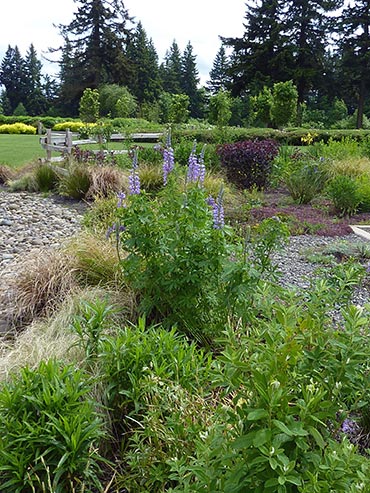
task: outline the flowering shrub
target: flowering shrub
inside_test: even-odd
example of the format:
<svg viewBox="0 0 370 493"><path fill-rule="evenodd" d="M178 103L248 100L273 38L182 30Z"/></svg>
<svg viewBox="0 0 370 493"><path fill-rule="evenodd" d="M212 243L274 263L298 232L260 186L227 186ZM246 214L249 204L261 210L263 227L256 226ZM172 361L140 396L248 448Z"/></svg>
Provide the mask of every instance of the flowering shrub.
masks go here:
<svg viewBox="0 0 370 493"><path fill-rule="evenodd" d="M15 123L13 124L6 124L0 125L0 134L28 134L32 135L36 134L36 128L30 125L27 125L23 123Z"/></svg>
<svg viewBox="0 0 370 493"><path fill-rule="evenodd" d="M249 188L254 185L261 189L266 186L271 170L272 162L278 153L278 145L276 141L272 140L252 141L248 140L229 144L222 145L217 148L217 152L221 160L221 165L225 168L228 179L236 185L242 188Z"/></svg>
<svg viewBox="0 0 370 493"><path fill-rule="evenodd" d="M156 198L152 199L140 190L137 155L134 155L128 197L123 193L118 194L118 216L108 234L114 234L117 243L125 252L121 263L127 283L136 290L140 300L139 312L155 322L160 322L169 327L173 325L205 344L211 343L226 323L229 315L243 317L248 309L248 301L260 279L263 272L271 268L268 259L274 248L286 234L287 228L279 222L271 220L257 228L251 251L247 253L245 247L233 238L232 229L224 225L223 198L222 188L216 199L209 196L201 184L202 156L198 159L192 151L187 172L188 179L185 191L179 191L176 181L176 169L169 169L171 152L164 156L164 174L167 184ZM242 290L237 286L241 279L243 284ZM167 150L172 149L167 143Z"/></svg>

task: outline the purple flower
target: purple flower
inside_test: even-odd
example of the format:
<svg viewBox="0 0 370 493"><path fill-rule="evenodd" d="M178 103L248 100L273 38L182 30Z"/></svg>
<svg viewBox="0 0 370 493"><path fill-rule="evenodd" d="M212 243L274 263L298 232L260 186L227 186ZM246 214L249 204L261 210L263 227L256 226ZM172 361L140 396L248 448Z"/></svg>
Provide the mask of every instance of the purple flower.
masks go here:
<svg viewBox="0 0 370 493"><path fill-rule="evenodd" d="M125 226L121 225L118 223L113 223L113 225L108 228L106 233L106 237L108 240L113 233L118 237L119 233L125 231Z"/></svg>
<svg viewBox="0 0 370 493"><path fill-rule="evenodd" d="M124 201L126 197L126 194L123 192L119 192L117 195L118 200L117 205L118 208L120 208L124 206Z"/></svg>
<svg viewBox="0 0 370 493"><path fill-rule="evenodd" d="M219 194L217 198L217 200L215 200L212 196L208 197L207 202L212 208L213 218L213 227L216 229L222 229L224 226L224 209L222 204L223 194L223 189L221 189Z"/></svg>
<svg viewBox="0 0 370 493"><path fill-rule="evenodd" d="M169 174L174 168L174 152L172 147L171 146L171 137L170 130L167 135L167 138L166 145L163 151L163 177L164 185L168 184L167 183L167 179Z"/></svg>
<svg viewBox="0 0 370 493"><path fill-rule="evenodd" d="M138 152L137 147L134 151L132 165L132 169L129 178L129 189L130 195L140 194L140 180L139 175L137 171L138 165Z"/></svg>
<svg viewBox="0 0 370 493"><path fill-rule="evenodd" d="M196 140L194 143L191 153L189 157L188 163L187 182L197 182L203 184L205 177L204 153L205 145L203 148L199 158L197 158L196 153Z"/></svg>
<svg viewBox="0 0 370 493"><path fill-rule="evenodd" d="M203 147L198 160L199 164L199 181L202 185L204 182L206 172L206 170L204 162L204 158L206 143Z"/></svg>
<svg viewBox="0 0 370 493"><path fill-rule="evenodd" d="M196 141L194 141L193 147L189 157L188 162L187 180L190 182L194 182L198 180L199 176L199 165L198 160L196 156Z"/></svg>
<svg viewBox="0 0 370 493"><path fill-rule="evenodd" d="M358 430L358 426L356 422L350 419L345 419L343 422L341 427L343 432L348 435L350 435L354 433Z"/></svg>

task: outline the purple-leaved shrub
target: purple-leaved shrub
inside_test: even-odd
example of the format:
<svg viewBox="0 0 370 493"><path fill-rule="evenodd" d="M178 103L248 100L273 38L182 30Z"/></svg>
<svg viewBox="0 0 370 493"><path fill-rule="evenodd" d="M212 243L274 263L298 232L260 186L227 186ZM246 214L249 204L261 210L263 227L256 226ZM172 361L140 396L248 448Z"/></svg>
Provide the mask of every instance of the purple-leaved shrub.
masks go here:
<svg viewBox="0 0 370 493"><path fill-rule="evenodd" d="M249 140L228 144L218 146L217 151L221 161L221 166L225 169L228 179L240 188L248 189L254 186L260 189L264 188L268 183L272 162L278 153L279 146L277 142L271 139L256 141Z"/></svg>

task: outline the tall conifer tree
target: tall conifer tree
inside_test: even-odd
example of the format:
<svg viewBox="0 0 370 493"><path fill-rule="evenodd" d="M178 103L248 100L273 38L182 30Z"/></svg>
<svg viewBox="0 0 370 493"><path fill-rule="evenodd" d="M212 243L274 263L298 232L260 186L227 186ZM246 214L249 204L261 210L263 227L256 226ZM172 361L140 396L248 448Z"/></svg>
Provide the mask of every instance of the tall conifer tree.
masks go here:
<svg viewBox="0 0 370 493"><path fill-rule="evenodd" d="M342 13L339 23L340 49L342 74L349 84L348 87L352 91L346 94L354 99L357 107L357 128L361 128L363 124L364 111L366 100L370 93L370 4L370 0L358 0L348 5Z"/></svg>
<svg viewBox="0 0 370 493"><path fill-rule="evenodd" d="M200 80L196 62L196 57L193 53L193 48L189 40L183 53L181 60L181 76L180 83L182 92L189 97L189 106L190 116L195 117L199 116L198 113L198 108L199 98L198 85Z"/></svg>
<svg viewBox="0 0 370 493"><path fill-rule="evenodd" d="M78 106L78 102L85 88L89 87L93 89L104 83L115 83L124 85L129 81L130 67L125 54L127 43L131 35L131 30L127 26L132 20L127 11L122 0L74 0L79 6L71 23L67 25L57 25L64 40L64 45L62 50L61 71L62 92L69 94L68 100L72 103L75 113ZM75 85L70 85L74 77ZM73 78L71 70L75 73Z"/></svg>
<svg viewBox="0 0 370 493"><path fill-rule="evenodd" d="M0 83L5 87L7 100L9 105L7 110L11 113L13 113L17 106L21 103L25 104L27 97L27 91L26 68L25 62L21 55L17 45L13 48L9 45L1 64L0 69Z"/></svg>

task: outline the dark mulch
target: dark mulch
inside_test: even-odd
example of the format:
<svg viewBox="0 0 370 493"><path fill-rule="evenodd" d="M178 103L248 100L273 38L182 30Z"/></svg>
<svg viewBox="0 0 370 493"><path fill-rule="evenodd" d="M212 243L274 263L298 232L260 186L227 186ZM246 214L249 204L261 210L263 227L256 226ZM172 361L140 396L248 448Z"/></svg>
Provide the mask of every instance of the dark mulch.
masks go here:
<svg viewBox="0 0 370 493"><path fill-rule="evenodd" d="M278 217L288 225L292 235L307 234L313 234L321 236L343 236L353 233L349 225L360 224L370 224L370 213L359 213L350 217L339 217L333 209L329 201L324 199L316 201L310 204L303 204L301 205L292 203L288 193L283 190L279 190L266 193L263 201L263 205L252 208L250 212L250 223L257 223L267 218L274 216Z"/></svg>

